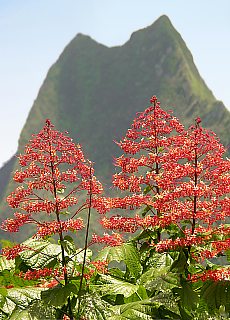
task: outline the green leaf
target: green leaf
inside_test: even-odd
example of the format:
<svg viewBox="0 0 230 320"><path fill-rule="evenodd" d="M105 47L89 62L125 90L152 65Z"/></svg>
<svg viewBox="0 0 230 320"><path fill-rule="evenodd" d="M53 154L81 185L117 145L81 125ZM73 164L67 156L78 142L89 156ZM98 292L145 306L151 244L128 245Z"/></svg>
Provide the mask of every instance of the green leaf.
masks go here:
<svg viewBox="0 0 230 320"><path fill-rule="evenodd" d="M25 310L16 308L12 314L8 319L13 320L34 320L38 318L31 317L30 313L29 315L29 310Z"/></svg>
<svg viewBox="0 0 230 320"><path fill-rule="evenodd" d="M139 285L132 284L128 282L116 279L108 275L101 275L102 279L107 283L100 287L100 288L104 295L105 294L121 294L125 296L126 298L137 292L139 288Z"/></svg>
<svg viewBox="0 0 230 320"><path fill-rule="evenodd" d="M13 260L7 260L6 257L2 256L0 256L0 271L6 270L4 269L10 270L14 269L15 265L15 261Z"/></svg>
<svg viewBox="0 0 230 320"><path fill-rule="evenodd" d="M146 194L150 192L153 188L153 186L152 188L149 184L144 190L143 193ZM148 207L148 206L147 205L147 207Z"/></svg>
<svg viewBox="0 0 230 320"><path fill-rule="evenodd" d="M160 292L160 291L164 292L172 289L173 288L177 287L179 283L179 280L177 275L173 273L168 271L168 267L162 267L158 269L154 268L150 269L141 276L140 280L140 284L144 285L145 288L150 291L155 291Z"/></svg>
<svg viewBox="0 0 230 320"><path fill-rule="evenodd" d="M97 292L92 292L85 294L81 297L80 318L82 319L103 320L108 320L111 314L111 312L109 308L110 306L107 302L103 301ZM77 316L76 319L78 319Z"/></svg>
<svg viewBox="0 0 230 320"><path fill-rule="evenodd" d="M79 292L78 291L75 285L71 283L68 284L64 286L58 285L55 287L48 290L42 292L41 295L43 302L52 305L56 307L60 307L64 305L67 301L68 297L73 293L77 294Z"/></svg>
<svg viewBox="0 0 230 320"><path fill-rule="evenodd" d="M150 237L155 238L156 232L148 229L149 230L144 230L139 234L133 238L132 237L132 241L139 241L145 239L149 240Z"/></svg>
<svg viewBox="0 0 230 320"><path fill-rule="evenodd" d="M51 320L55 320L55 309L50 306L45 305L42 301L35 301L29 305L26 309L15 308L10 318L10 320L46 320L44 319Z"/></svg>
<svg viewBox="0 0 230 320"><path fill-rule="evenodd" d="M126 265L129 270L130 274L136 279L140 276L142 271L142 267L140 262L140 258L137 250L133 243L125 243L122 247L124 257L124 261Z"/></svg>
<svg viewBox="0 0 230 320"><path fill-rule="evenodd" d="M226 253L227 261L230 262L230 250L226 250Z"/></svg>
<svg viewBox="0 0 230 320"><path fill-rule="evenodd" d="M180 312L178 306L177 300L176 300L174 294L173 296L172 290L165 292L161 292L156 295L149 300L153 303L154 303L156 309L157 309L160 316L160 318L167 319L180 319L180 315L179 317Z"/></svg>
<svg viewBox="0 0 230 320"><path fill-rule="evenodd" d="M61 255L61 246L59 245L50 243L49 241L43 240L33 239L31 238L24 242L23 241L23 245L27 246L32 249L31 250L29 249L25 251L20 254L21 259L26 262L27 265L35 269L43 268L45 267L53 261L60 255Z"/></svg>
<svg viewBox="0 0 230 320"><path fill-rule="evenodd" d="M57 193L59 194L63 194L65 191L65 189L61 188L62 189L57 189Z"/></svg>
<svg viewBox="0 0 230 320"><path fill-rule="evenodd" d="M211 311L212 312L221 307L219 306L224 306L226 311L226 312L230 312L230 282L228 281L215 281L217 282L211 281L206 281L202 287L201 290L201 296L207 304L210 312Z"/></svg>
<svg viewBox="0 0 230 320"><path fill-rule="evenodd" d="M160 253L154 253L154 254L151 259L151 266L155 267L157 269L166 267L168 268L172 266L173 262L173 260L170 254L166 253L158 254Z"/></svg>
<svg viewBox="0 0 230 320"><path fill-rule="evenodd" d="M1 308L2 311L10 316L13 312L19 309L23 309L27 308L30 303L35 300L39 300L41 296L41 293L42 289L40 288L33 287L31 288L16 288L8 289L7 292L7 296L6 296L4 305Z"/></svg>
<svg viewBox="0 0 230 320"><path fill-rule="evenodd" d="M140 262L140 258L137 250L135 246L132 242L128 242L118 247L107 247L101 250L99 254L96 259L99 260L115 261L119 262L124 261L131 275L132 276L137 279L140 275L142 271L142 267Z"/></svg>
<svg viewBox="0 0 230 320"><path fill-rule="evenodd" d="M95 259L95 260L99 260L103 261L107 260L108 262L115 261L119 262L123 260L124 259L122 247L120 246L116 246L114 247L106 247L101 250Z"/></svg>
<svg viewBox="0 0 230 320"><path fill-rule="evenodd" d="M125 281L125 273L118 268L112 268L109 270L109 274L113 277L119 279L124 279Z"/></svg>
<svg viewBox="0 0 230 320"><path fill-rule="evenodd" d="M63 241L60 241L60 245L61 243L62 245L64 248L64 249L68 255L74 254L76 252L76 248L74 242L72 241L68 241L65 237Z"/></svg>
<svg viewBox="0 0 230 320"><path fill-rule="evenodd" d="M6 299L7 293L7 289L3 288L0 288L0 308L3 307Z"/></svg>
<svg viewBox="0 0 230 320"><path fill-rule="evenodd" d="M134 320L138 320L142 319L147 320L151 320L153 319L152 314L152 308L151 303L148 299L147 301L138 301L130 303L127 303L123 305L119 306L115 306L111 308L113 310L114 314L114 315L108 318L108 320L123 320L127 319Z"/></svg>
<svg viewBox="0 0 230 320"><path fill-rule="evenodd" d="M71 213L67 211L60 211L59 214L64 215L69 215Z"/></svg>
<svg viewBox="0 0 230 320"><path fill-rule="evenodd" d="M183 273L186 269L188 266L187 259L184 252L181 250L177 259L175 260L174 261L171 266L171 271L173 271L179 273Z"/></svg>
<svg viewBox="0 0 230 320"><path fill-rule="evenodd" d="M76 253L70 257L71 260L78 264L82 264L84 259L84 250L80 248L78 249L77 249ZM90 258L92 257L92 250L88 249L86 251L86 262L90 262Z"/></svg>
<svg viewBox="0 0 230 320"><path fill-rule="evenodd" d="M182 306L186 308L188 310L196 310L199 299L198 294L192 289L192 285L188 282L187 281L183 281L182 283L182 287L181 288L177 288L177 293L179 294Z"/></svg>
<svg viewBox="0 0 230 320"><path fill-rule="evenodd" d="M129 297L128 298L124 298L124 303L128 303L137 301L144 300L149 298L146 290L144 286L140 285L139 286L139 287L137 291L138 292L136 292Z"/></svg>

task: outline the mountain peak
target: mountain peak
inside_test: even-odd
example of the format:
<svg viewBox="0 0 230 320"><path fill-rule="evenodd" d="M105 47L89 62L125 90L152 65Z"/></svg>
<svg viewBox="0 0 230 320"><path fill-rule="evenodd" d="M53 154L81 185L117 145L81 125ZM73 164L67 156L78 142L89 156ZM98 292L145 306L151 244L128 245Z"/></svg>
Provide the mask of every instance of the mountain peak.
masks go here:
<svg viewBox="0 0 230 320"><path fill-rule="evenodd" d="M179 35L175 28L173 26L170 20L167 15L162 15L155 21L150 25L146 27L133 32L128 42L131 41L131 42L141 40L141 39L146 42L152 42L153 38L156 41L161 38L161 42L165 37L167 41L175 40L174 39Z"/></svg>
<svg viewBox="0 0 230 320"><path fill-rule="evenodd" d="M172 25L170 20L168 16L164 14L160 16L153 24L162 23L160 24L165 23L163 24L168 24Z"/></svg>

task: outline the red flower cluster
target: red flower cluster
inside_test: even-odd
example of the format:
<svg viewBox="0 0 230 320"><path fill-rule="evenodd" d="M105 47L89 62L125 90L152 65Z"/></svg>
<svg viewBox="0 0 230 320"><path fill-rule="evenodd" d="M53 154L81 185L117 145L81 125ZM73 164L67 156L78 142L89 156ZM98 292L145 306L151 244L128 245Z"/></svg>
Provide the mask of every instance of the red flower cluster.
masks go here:
<svg viewBox="0 0 230 320"><path fill-rule="evenodd" d="M10 232L18 232L20 227L27 223L31 223L33 221L31 218L31 214L24 214L16 212L17 213L14 213L15 218L13 220L13 218L5 220L2 224L1 227L2 230Z"/></svg>
<svg viewBox="0 0 230 320"><path fill-rule="evenodd" d="M43 224L38 226L38 230L35 236L39 238L43 238L47 236L51 236L52 234L56 234L62 232L66 232L70 231L74 232L75 231L80 230L84 227L83 220L84 219L79 218L77 219L70 219L63 221L57 222L59 221L55 221L43 223Z"/></svg>
<svg viewBox="0 0 230 320"><path fill-rule="evenodd" d="M201 274L197 274L191 275L188 276L188 280L195 282L200 280L204 282L208 280L217 281L230 281L230 268L225 268L222 268L214 270L209 270L205 271Z"/></svg>
<svg viewBox="0 0 230 320"><path fill-rule="evenodd" d="M7 260L12 260L14 259L22 252L29 249L31 249L24 245L22 245L18 244L13 247L9 247L3 248L1 254L6 257Z"/></svg>
<svg viewBox="0 0 230 320"><path fill-rule="evenodd" d="M122 217L117 215L110 218L102 218L102 225L108 229L124 232L135 232L139 228L157 230L158 234L155 247L156 251L174 250L179 247L196 248L197 257L208 256L216 256L226 250L229 245L229 228L222 228L220 234L220 228L216 228L217 223L225 223L230 214L230 160L224 158L225 149L214 133L201 127L201 119L197 118L194 124L186 131L178 120L170 114L162 110L155 95L150 101L152 105L143 112L139 114L132 124L132 128L128 130L124 139L118 144L125 153L115 161L115 165L121 169L121 173L116 173L113 177L113 185L121 190L129 191L132 195L113 199L99 198L93 204L102 214L116 208L129 209L139 208L144 205L148 214L144 218L137 215L133 217ZM178 231L178 236L171 237L170 229L173 225ZM168 234L165 240L161 239L160 233ZM219 235L221 240L216 240Z"/></svg>
<svg viewBox="0 0 230 320"><path fill-rule="evenodd" d="M99 261L95 261L91 262L91 266L92 264L98 272L104 274L106 274L108 271L108 261L103 261L97 260Z"/></svg>
<svg viewBox="0 0 230 320"><path fill-rule="evenodd" d="M135 194L132 196L127 196L123 198L116 198L98 197L93 199L92 202L92 207L96 209L99 213L103 214L110 211L112 209L120 208L133 210L140 207L144 204L147 205L148 201L149 203L150 197L147 195L139 194Z"/></svg>
<svg viewBox="0 0 230 320"><path fill-rule="evenodd" d="M22 272L19 273L19 277L20 277L26 280L37 280L41 278L52 277L61 277L59 276L63 273L58 269L48 268L43 268L45 269L33 270L29 270L24 273Z"/></svg>
<svg viewBox="0 0 230 320"><path fill-rule="evenodd" d="M136 232L139 226L137 222L138 216L136 220L136 218L128 217L114 216L108 219L105 216L101 221L102 226L106 229L116 230L122 232L129 232L133 233Z"/></svg>
<svg viewBox="0 0 230 320"><path fill-rule="evenodd" d="M106 233L105 232L103 237L102 237L98 235L94 234L93 233L91 243L103 243L107 246L121 246L124 241L121 235L117 233L112 233L112 235L110 235Z"/></svg>
<svg viewBox="0 0 230 320"><path fill-rule="evenodd" d="M15 218L6 220L1 227L4 231L17 232L21 226L28 223L32 223L36 224L38 230L36 236L40 237L49 236L55 233L59 233L79 230L83 228L83 221L80 219L69 219L65 221L60 221L60 215L63 210L74 206L74 212L73 216L84 208L89 208L89 202L87 198L77 209L79 198L76 194L83 191L87 191L96 201L97 195L102 192L102 184L95 178L91 162L85 159L80 145L73 143L71 138L56 130L48 119L45 126L38 134L33 136L29 143L25 148L25 153L19 156L19 163L23 169L15 171L14 180L23 185L18 187L8 196L7 200L10 206L28 213L15 213ZM55 220L51 222L38 221L31 217L33 213L41 213L43 212L54 216ZM75 183L75 186L70 191L70 183ZM68 194L63 195L64 191Z"/></svg>

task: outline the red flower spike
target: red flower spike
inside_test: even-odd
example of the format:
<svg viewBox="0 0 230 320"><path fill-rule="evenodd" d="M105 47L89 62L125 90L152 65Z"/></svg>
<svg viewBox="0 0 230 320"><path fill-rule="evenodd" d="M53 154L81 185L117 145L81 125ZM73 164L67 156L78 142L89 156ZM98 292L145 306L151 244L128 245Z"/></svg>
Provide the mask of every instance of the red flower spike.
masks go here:
<svg viewBox="0 0 230 320"><path fill-rule="evenodd" d="M1 254L6 257L7 260L12 260L16 258L20 253L29 249L31 249L26 246L18 244L11 248L12 247L9 247L3 248Z"/></svg>
<svg viewBox="0 0 230 320"><path fill-rule="evenodd" d="M56 130L50 120L47 119L43 128L37 135L33 135L31 139L25 148L25 153L19 156L19 162L22 168L16 171L14 176L14 180L21 185L7 197L7 201L12 208L16 208L27 213L15 213L15 218L6 220L2 224L1 228L6 231L11 232L17 232L24 224L33 223L37 226L37 232L35 236L40 237L50 236L52 234L79 230L83 228L83 223L82 219L69 219L64 221L60 221L60 214L64 211L73 207L73 212L72 216L74 217L78 211L89 206L88 196L83 204L79 205L79 198L78 194L86 191L92 195L92 201L96 201L97 195L103 192L102 184L95 177L91 162L85 158L80 145L73 143L71 138ZM39 221L37 218L38 213L45 213L49 215L53 215L55 220L50 222ZM74 187L70 190L70 185L74 183ZM36 214L36 218L33 218L32 214Z"/></svg>
<svg viewBox="0 0 230 320"><path fill-rule="evenodd" d="M207 257L214 257L223 253L229 246L229 228L216 227L217 223L225 223L230 214L230 160L224 158L225 149L214 133L201 127L201 120L198 116L195 122L196 125L185 130L178 120L170 114L162 110L157 99L154 95L150 101L152 105L143 112L138 114L127 134L118 144L125 154L116 159L115 166L121 170L113 176L113 185L122 191L130 192L129 196L111 199L107 198L99 198L93 204L102 214L117 209L135 209L147 206L148 215L142 218L137 215L133 217L122 217L117 215L110 218L103 218L101 224L108 229L123 232L134 232L140 229L152 229L158 231L158 237L154 246L157 251L161 252L171 250L176 250L181 247L194 248L193 257L199 259ZM164 227L166 232L169 225L173 225L183 237L171 239L170 233L167 240L162 240L159 234ZM216 237L221 235L222 241L216 241Z"/></svg>
<svg viewBox="0 0 230 320"><path fill-rule="evenodd" d="M112 233L114 234L110 235L106 233L105 232L103 237L101 237L95 234L92 235L92 239L91 243L102 243L106 245L107 246L121 246L124 241L124 240L121 235L117 233Z"/></svg>
<svg viewBox="0 0 230 320"><path fill-rule="evenodd" d="M188 280L189 280L192 282L196 282L199 280L200 280L204 282L210 280L217 282L215 281L230 281L230 268L222 268L214 270L209 270L205 271L201 274L194 274L196 275L189 276Z"/></svg>

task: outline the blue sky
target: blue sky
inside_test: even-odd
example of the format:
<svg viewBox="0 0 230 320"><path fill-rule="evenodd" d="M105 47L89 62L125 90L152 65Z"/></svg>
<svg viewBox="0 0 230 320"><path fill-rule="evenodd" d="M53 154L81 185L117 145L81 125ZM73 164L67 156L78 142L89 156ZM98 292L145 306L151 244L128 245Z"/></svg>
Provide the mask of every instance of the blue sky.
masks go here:
<svg viewBox="0 0 230 320"><path fill-rule="evenodd" d="M80 32L89 35L95 40L108 46L121 45L127 41L132 33L151 24L162 14L166 14L170 19L176 29L182 36L193 55L196 66L208 86L213 92L217 99L222 100L230 110L230 57L230 0L120 0L0 0L0 116L1 121L0 132L0 165L7 160L16 151L18 138L33 102L36 98L39 89L50 67L58 58L64 48L75 35Z"/></svg>

